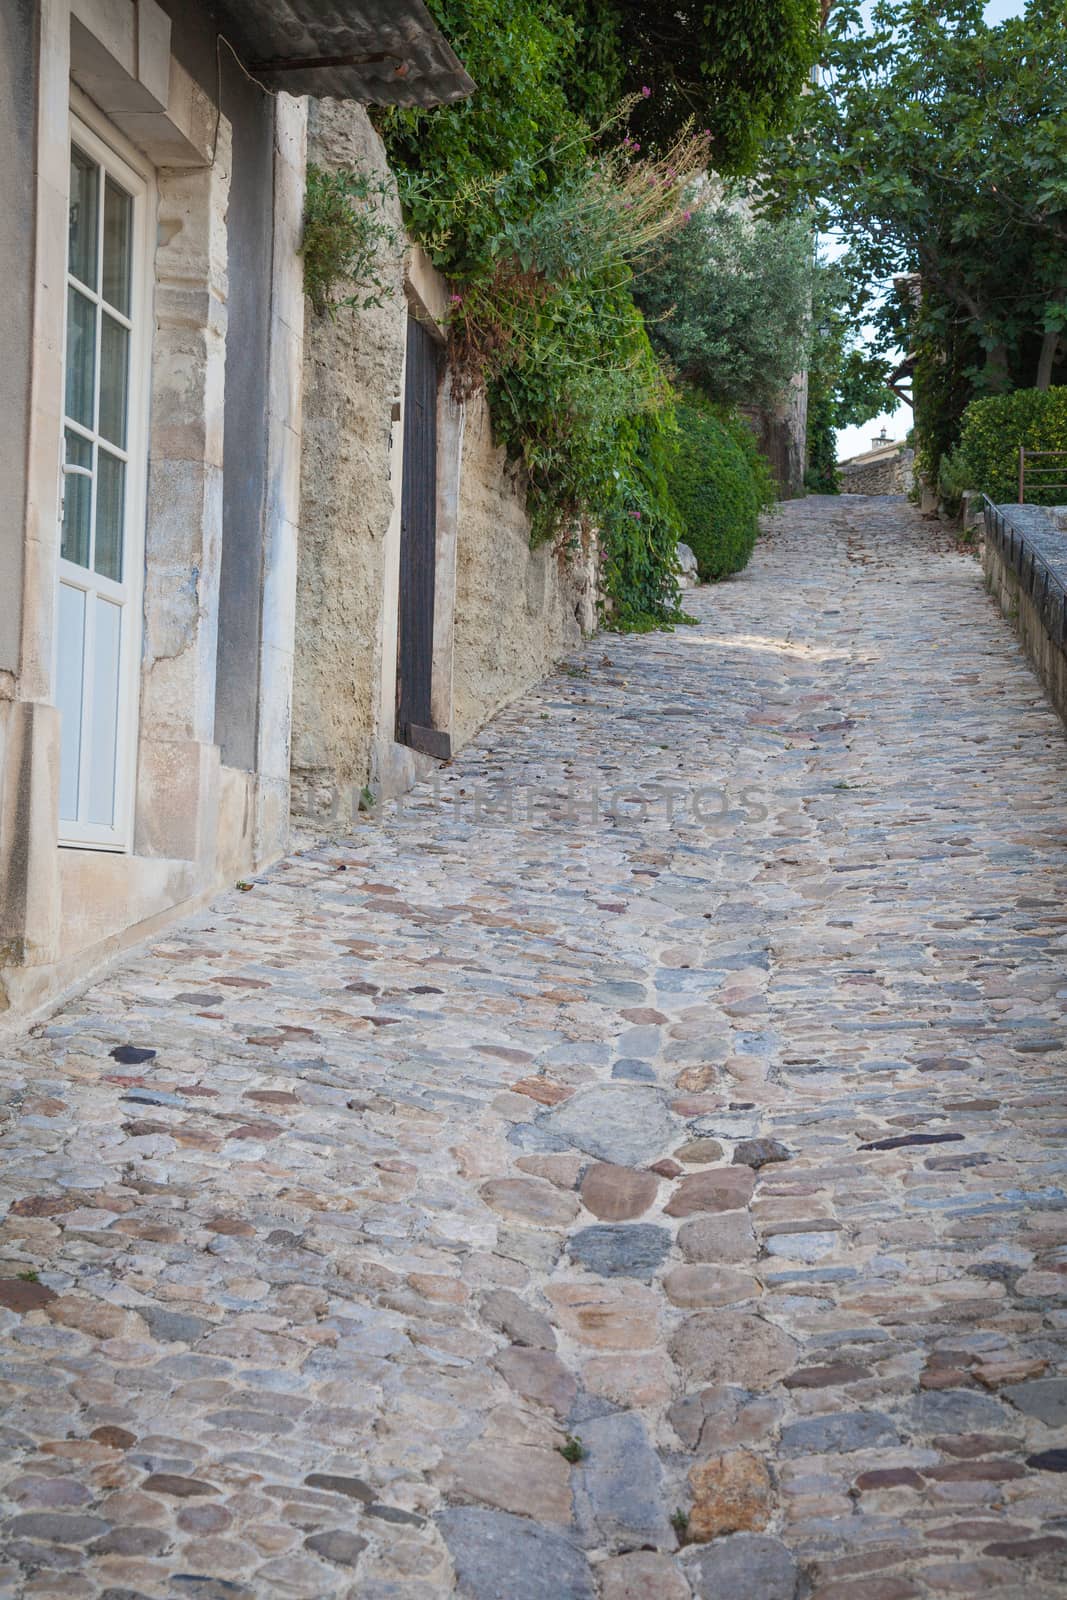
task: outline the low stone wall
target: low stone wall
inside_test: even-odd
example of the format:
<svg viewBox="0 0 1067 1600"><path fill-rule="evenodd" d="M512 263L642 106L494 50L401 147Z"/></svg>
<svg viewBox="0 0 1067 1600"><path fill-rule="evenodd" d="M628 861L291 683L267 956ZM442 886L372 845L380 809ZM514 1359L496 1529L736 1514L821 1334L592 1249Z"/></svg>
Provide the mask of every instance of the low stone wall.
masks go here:
<svg viewBox="0 0 1067 1600"><path fill-rule="evenodd" d="M914 450L906 449L880 460L852 465L844 464L839 469L841 492L851 494L901 494L910 492L914 481Z"/></svg>
<svg viewBox="0 0 1067 1600"><path fill-rule="evenodd" d="M1006 505L987 510L982 560L988 589L1013 625L1056 710L1067 722L1067 508Z"/></svg>

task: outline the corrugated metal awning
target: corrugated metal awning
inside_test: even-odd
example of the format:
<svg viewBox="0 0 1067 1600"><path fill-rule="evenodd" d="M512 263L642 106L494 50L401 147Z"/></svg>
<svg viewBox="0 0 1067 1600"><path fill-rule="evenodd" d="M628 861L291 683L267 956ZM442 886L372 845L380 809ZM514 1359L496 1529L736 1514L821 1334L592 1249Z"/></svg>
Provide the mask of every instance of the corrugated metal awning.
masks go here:
<svg viewBox="0 0 1067 1600"><path fill-rule="evenodd" d="M429 107L466 98L476 87L421 0L213 0L222 29L253 76L269 88L294 94L357 100L364 104Z"/></svg>

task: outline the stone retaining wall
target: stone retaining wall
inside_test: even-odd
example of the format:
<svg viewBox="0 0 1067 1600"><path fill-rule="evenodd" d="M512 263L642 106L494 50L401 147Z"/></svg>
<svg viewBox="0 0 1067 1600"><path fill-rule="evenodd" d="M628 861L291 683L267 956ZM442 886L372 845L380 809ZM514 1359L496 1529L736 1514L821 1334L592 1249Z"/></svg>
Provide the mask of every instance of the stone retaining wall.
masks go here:
<svg viewBox="0 0 1067 1600"><path fill-rule="evenodd" d="M993 516L987 511L982 561L988 589L1015 629L1056 710L1067 722L1067 508L1006 505L997 507Z"/></svg>
<svg viewBox="0 0 1067 1600"><path fill-rule="evenodd" d="M902 449L894 454L872 461L853 464L845 463L839 467L841 492L853 494L909 493L914 481L914 450Z"/></svg>

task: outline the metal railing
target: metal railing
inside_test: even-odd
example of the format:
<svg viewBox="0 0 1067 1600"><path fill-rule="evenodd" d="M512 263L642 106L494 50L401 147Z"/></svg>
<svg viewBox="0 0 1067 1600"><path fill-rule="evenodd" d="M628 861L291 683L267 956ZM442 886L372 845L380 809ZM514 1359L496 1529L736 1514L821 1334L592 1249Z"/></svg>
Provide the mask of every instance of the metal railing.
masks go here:
<svg viewBox="0 0 1067 1600"><path fill-rule="evenodd" d="M1067 473L1067 451L1040 450L1027 448L1020 444L1018 455L1018 504L1026 504L1026 482L1029 475L1032 488L1043 491L1054 490L1067 491L1067 481L1050 481L1044 475L1050 472ZM1047 464L1027 466L1027 462L1037 462L1039 458L1047 458Z"/></svg>
<svg viewBox="0 0 1067 1600"><path fill-rule="evenodd" d="M1052 567L1030 537L1012 524L999 507L983 494L985 537L999 552L1006 565L1015 573L1023 590L1032 600L1050 637L1062 648L1067 644L1067 586L1063 573Z"/></svg>

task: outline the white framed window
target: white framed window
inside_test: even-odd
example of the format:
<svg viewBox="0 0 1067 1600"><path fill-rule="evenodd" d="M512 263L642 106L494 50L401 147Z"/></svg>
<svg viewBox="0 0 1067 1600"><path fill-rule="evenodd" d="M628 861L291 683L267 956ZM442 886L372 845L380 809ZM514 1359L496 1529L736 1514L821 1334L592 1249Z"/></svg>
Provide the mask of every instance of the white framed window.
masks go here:
<svg viewBox="0 0 1067 1600"><path fill-rule="evenodd" d="M64 382L55 668L56 702L61 714L59 843L114 851L130 849L136 742L148 424L148 365L150 353L149 182L78 117L71 116L69 220L64 348Z"/></svg>

